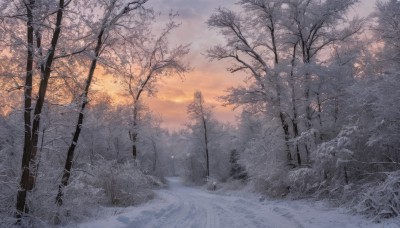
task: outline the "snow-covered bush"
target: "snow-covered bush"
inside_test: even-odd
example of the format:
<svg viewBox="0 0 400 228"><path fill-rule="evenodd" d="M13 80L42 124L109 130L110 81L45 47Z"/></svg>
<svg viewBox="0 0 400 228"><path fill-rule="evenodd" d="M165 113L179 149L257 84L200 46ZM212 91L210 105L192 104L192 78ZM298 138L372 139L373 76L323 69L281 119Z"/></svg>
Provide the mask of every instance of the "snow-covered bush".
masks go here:
<svg viewBox="0 0 400 228"><path fill-rule="evenodd" d="M279 126L277 122L272 120L264 123L265 119L247 115L242 116L243 120L239 135L239 143L243 143L237 148L244 150L240 155L239 163L243 165L248 173L249 179L252 182L256 189L271 196L279 197L286 194L288 189L287 178L288 167L285 158L286 154L284 150L285 147L284 142L280 136Z"/></svg>
<svg viewBox="0 0 400 228"><path fill-rule="evenodd" d="M45 186L48 188L43 188L39 187L32 195L31 199L32 207L32 213L31 222L35 224L39 227L41 222L45 224L57 223L65 225L65 224L77 222L96 216L96 212L95 208L102 204L105 204L106 200L105 192L101 187L91 185L88 179L93 178L94 173L89 169L81 169L73 171L73 176L69 185L64 188L63 203L61 207L57 205L55 197L58 191L57 185L49 185L55 176L51 175L48 179L42 177L40 182L41 186Z"/></svg>
<svg viewBox="0 0 400 228"><path fill-rule="evenodd" d="M129 162L121 164L116 161L98 160L93 164L85 163L77 164L72 171L71 182L64 188L63 205L60 207L56 205L55 199L58 189L56 185L49 185L53 179L57 179L57 175L50 175L46 178L42 176L39 180L38 187L30 198L32 214L30 222L39 226L43 224L55 222L65 225L69 223L79 222L88 218L96 217L100 206L130 206L140 204L153 198L154 194L150 189L163 184L158 178L148 175L143 174L139 166ZM46 188L40 187L45 185Z"/></svg>
<svg viewBox="0 0 400 228"><path fill-rule="evenodd" d="M388 173L386 180L378 184L370 184L365 186L359 203L356 208L358 212L366 214L371 217L373 217L376 221L383 218L387 218L396 217L400 215L400 171L395 171L397 172Z"/></svg>
<svg viewBox="0 0 400 228"><path fill-rule="evenodd" d="M185 167L185 171L183 174L184 179L186 183L203 184L206 182L206 176L207 176L205 160L202 150L194 150L193 147L191 153L187 153L187 155L184 162L186 169Z"/></svg>
<svg viewBox="0 0 400 228"><path fill-rule="evenodd" d="M95 167L93 171L96 175L91 184L102 189L105 193L107 204L112 205L127 206L139 204L153 198L153 192L149 189L157 185L162 185L161 181L142 173L138 166L133 163L129 163L119 164L115 162L109 162L104 161Z"/></svg>
<svg viewBox="0 0 400 228"><path fill-rule="evenodd" d="M351 137L357 131L357 127L351 126L349 127L344 127L340 133L336 137L329 141L320 144L316 150L312 153L313 161L313 174L317 179L313 180L318 182L318 178L322 182L329 182L327 183L336 182L342 184L349 184L349 176L347 170L348 163L352 160L353 152L351 147L352 143Z"/></svg>
<svg viewBox="0 0 400 228"><path fill-rule="evenodd" d="M310 168L304 167L306 168L300 168L289 171L288 178L288 192L295 194L308 194L315 191L318 188L319 184L316 180L315 171Z"/></svg>
<svg viewBox="0 0 400 228"><path fill-rule="evenodd" d="M247 178L247 173L243 166L238 163L240 156L239 158L239 154L236 149L233 149L230 154L230 158L229 161L230 165L230 169L229 176L234 180L246 180Z"/></svg>
<svg viewBox="0 0 400 228"><path fill-rule="evenodd" d="M218 189L216 188L220 187L218 186L218 182L217 180L212 178L208 178L206 185L206 189L210 191L214 191Z"/></svg>

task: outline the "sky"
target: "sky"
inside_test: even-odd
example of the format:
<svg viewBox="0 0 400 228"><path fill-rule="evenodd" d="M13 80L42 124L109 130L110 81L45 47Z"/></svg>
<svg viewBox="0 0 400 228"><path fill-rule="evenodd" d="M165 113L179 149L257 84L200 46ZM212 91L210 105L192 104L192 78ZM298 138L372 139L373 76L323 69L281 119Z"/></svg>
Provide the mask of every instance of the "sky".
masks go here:
<svg viewBox="0 0 400 228"><path fill-rule="evenodd" d="M148 6L152 7L157 11L166 14L173 10L179 13L177 20L181 25L170 37L170 41L172 45L181 44L191 44L191 50L185 61L189 62L193 70L183 78L175 77L168 78L160 82L158 92L156 97L146 97L146 102L154 113L162 117L163 121L162 126L172 130L178 130L184 128L184 124L188 121L186 112L186 108L188 104L193 98L194 91L198 90L202 92L206 103L214 106L214 112L215 116L219 121L229 123L234 123L236 117L240 112L240 110L232 110L232 107L223 107L221 101L217 98L222 96L229 87L241 85L245 77L239 74L232 74L226 71L228 64L225 62L210 62L205 55L205 51L217 43L223 42L222 37L215 31L210 30L205 23L215 9L220 6L232 9L239 7L234 4L237 0L150 0ZM359 4L351 10L350 14L362 16L366 16L374 10L375 0L360 0Z"/></svg>

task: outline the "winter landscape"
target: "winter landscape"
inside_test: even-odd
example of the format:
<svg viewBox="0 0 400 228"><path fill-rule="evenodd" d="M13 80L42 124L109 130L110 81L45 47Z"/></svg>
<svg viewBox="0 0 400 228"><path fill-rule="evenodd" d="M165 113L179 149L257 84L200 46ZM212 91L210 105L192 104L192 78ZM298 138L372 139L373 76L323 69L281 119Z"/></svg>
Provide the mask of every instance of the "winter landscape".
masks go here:
<svg viewBox="0 0 400 228"><path fill-rule="evenodd" d="M400 0L390 0L91 0L0 0L0 227L161 228L221 228L242 227L273 228L400 227Z"/></svg>

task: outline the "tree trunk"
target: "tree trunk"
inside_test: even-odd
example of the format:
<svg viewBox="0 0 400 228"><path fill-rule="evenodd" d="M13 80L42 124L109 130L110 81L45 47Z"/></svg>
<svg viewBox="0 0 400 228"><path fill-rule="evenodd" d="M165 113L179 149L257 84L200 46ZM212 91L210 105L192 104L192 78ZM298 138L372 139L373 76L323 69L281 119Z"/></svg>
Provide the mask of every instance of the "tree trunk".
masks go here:
<svg viewBox="0 0 400 228"><path fill-rule="evenodd" d="M321 99L319 91L317 94L317 98L318 114L318 118L320 126L319 139L321 143L323 140L323 135L321 134L322 126L323 126L322 121L322 115L321 117L322 110L322 106ZM317 137L316 134L315 137Z"/></svg>
<svg viewBox="0 0 400 228"><path fill-rule="evenodd" d="M281 102L281 88L279 82L279 76L275 75L276 90L277 94L279 110L279 114L282 128L283 129L286 147L286 151L288 163L289 165L292 161L292 156L289 142L290 138L289 126L287 121L287 117L282 109ZM271 38L272 45L274 56L275 65L279 64L279 55L277 49L275 33L275 24L271 15L269 18L270 24L271 22L271 27L269 27Z"/></svg>
<svg viewBox="0 0 400 228"><path fill-rule="evenodd" d="M134 92L130 83L129 87L130 93L132 97L134 102L133 113L133 128L132 132L129 132L130 138L132 142L132 152L133 158L136 162L137 156L137 148L136 143L137 145L138 131L137 127L138 123L138 116L139 108L138 110L139 101L141 97L141 95L144 91L145 87L152 77L153 73L151 71L146 77L146 78L142 84L141 82L139 89L137 93Z"/></svg>
<svg viewBox="0 0 400 228"><path fill-rule="evenodd" d="M56 202L59 207L63 204L62 195L63 197L63 188L68 185L68 183L72 166L74 155L75 150L79 137L82 127L84 116L83 112L85 108L87 102L83 102L78 119L78 123L76 127L72 142L69 147L65 164L63 174L61 181L61 183L59 186L59 190L56 198Z"/></svg>
<svg viewBox="0 0 400 228"><path fill-rule="evenodd" d="M292 60L291 64L292 66L290 74L291 78L290 77L291 94L291 98L293 117L292 122L294 137L295 140L299 135L298 122L298 113L296 104L296 100L295 96L296 96L294 77L294 73L295 61L296 53L297 43L296 43L293 48ZM296 142L296 157L298 166L301 166L302 164L301 156L299 148L298 142Z"/></svg>
<svg viewBox="0 0 400 228"><path fill-rule="evenodd" d="M34 36L33 20L32 9L34 6L35 2L34 0L30 0L28 5L26 5L28 22L27 23L27 43L28 47L27 60L25 81L24 96L24 145L22 161L22 174L20 182L20 187L17 193L17 202L16 207L17 211L16 216L18 225L23 214L25 211L27 190L31 189L29 188L30 161L30 156L32 148L31 135L31 124L32 84L33 65L34 57L34 52L33 48Z"/></svg>
<svg viewBox="0 0 400 228"><path fill-rule="evenodd" d="M286 113L282 110L282 107L281 102L282 104L281 97L281 87L280 87L278 75L275 75L275 80L277 96L277 104L279 108L279 117L281 122L281 126L283 130L286 148L286 152L288 161L288 164L290 164L292 160L290 145L289 141L290 139L289 124L288 126L287 117L288 117ZM276 56L276 61L278 60ZM276 64L278 63L277 61Z"/></svg>
<svg viewBox="0 0 400 228"><path fill-rule="evenodd" d="M211 177L210 176L210 172L209 159L208 140L207 129L206 122L204 118L204 117L203 115L203 120L204 134L205 146L206 158L207 174L207 178Z"/></svg>
<svg viewBox="0 0 400 228"><path fill-rule="evenodd" d="M34 112L34 117L32 125L32 140L31 163L32 166L31 169L33 171L30 185L33 186L35 181L36 164L36 158L38 150L39 133L40 127L41 118L41 114L44 104L49 81L52 69L52 65L54 60L55 52L58 41L61 31L61 24L63 15L64 5L64 0L60 0L59 4L59 8L57 12L56 24L51 42L51 46L46 56L47 56L44 67L44 71L41 72L42 75L41 80L39 87L39 93Z"/></svg>
<svg viewBox="0 0 400 228"><path fill-rule="evenodd" d="M25 129L24 152L22 162L22 168L23 170L20 185L20 189L17 194L17 205L16 207L17 211L16 216L17 220L17 224L20 224L22 215L26 211L27 213L26 202L27 191L32 190L35 182L36 170L36 159L38 148L38 144L41 114L44 103L49 80L51 73L51 69L54 58L56 48L61 31L61 26L64 7L64 0L60 0L56 18L55 28L53 34L50 47L46 56L47 56L44 67L41 67L41 79L39 87L39 93L34 112L34 117L32 125L30 120L31 108L32 84L32 76L34 52L33 50L34 34L32 9L36 1L30 0L29 5L26 4L28 20L27 24L28 30L28 58L26 70L27 70L25 88L25 110L24 115Z"/></svg>
<svg viewBox="0 0 400 228"><path fill-rule="evenodd" d="M285 116L283 112L280 112L280 117L282 128L284 132L285 141L286 149L287 159L289 164L291 163L292 159L292 157L289 142L290 137L289 126L286 120Z"/></svg>
<svg viewBox="0 0 400 228"><path fill-rule="evenodd" d="M334 130L336 130L337 126L337 122L339 118L339 100L336 96L334 99L334 104L335 102L334 107Z"/></svg>
<svg viewBox="0 0 400 228"><path fill-rule="evenodd" d="M306 111L306 126L307 130L310 130L312 126L312 113L310 97L311 97L311 91L309 87L310 81L310 74L307 72L305 75L305 85L306 89L305 90L305 95L304 93L306 104L305 103Z"/></svg>
<svg viewBox="0 0 400 228"><path fill-rule="evenodd" d="M344 166L344 176L345 182L348 186L349 182L348 174L346 166Z"/></svg>
<svg viewBox="0 0 400 228"><path fill-rule="evenodd" d="M73 137L72 141L69 147L63 173L63 176L61 180L61 184L59 185L59 189L58 193L56 197L56 202L59 207L63 204L63 188L68 185L71 170L75 151L79 138L82 128L84 117L84 113L86 106L88 102L88 95L90 87L94 74L97 64L98 56L99 58L101 50L103 43L104 27L100 32L97 38L97 42L95 50L95 56L92 61L85 87L83 94L81 96L82 102L79 115L78 120Z"/></svg>
<svg viewBox="0 0 400 228"><path fill-rule="evenodd" d="M137 145L136 147L137 139L137 133L135 132L131 133L133 132L130 132L130 136L132 143L132 151L133 159L136 160L137 158Z"/></svg>
<svg viewBox="0 0 400 228"><path fill-rule="evenodd" d="M153 138L152 140L152 144L154 151L154 156L153 169L153 173L155 173L157 168L157 158L158 160L157 147L156 142L154 142Z"/></svg>

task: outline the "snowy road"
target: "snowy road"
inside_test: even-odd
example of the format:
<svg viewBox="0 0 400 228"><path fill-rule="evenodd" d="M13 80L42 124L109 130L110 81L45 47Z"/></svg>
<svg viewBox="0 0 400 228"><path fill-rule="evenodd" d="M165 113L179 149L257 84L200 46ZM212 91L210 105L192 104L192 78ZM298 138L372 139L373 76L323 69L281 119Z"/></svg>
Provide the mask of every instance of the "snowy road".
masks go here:
<svg viewBox="0 0 400 228"><path fill-rule="evenodd" d="M78 227L85 228L191 228L250 228L254 227L267 228L288 228L305 227L303 228L346 227L398 227L398 225L393 224L372 224L364 218L357 216L346 215L344 211L329 209L321 204L304 201L260 201L256 196L252 195L248 197L242 196L232 196L216 194L197 188L187 187L183 185L179 179L170 177L169 182L170 188L156 191L157 195L156 199L144 205L134 208L130 211L125 213L102 220L81 224Z"/></svg>

